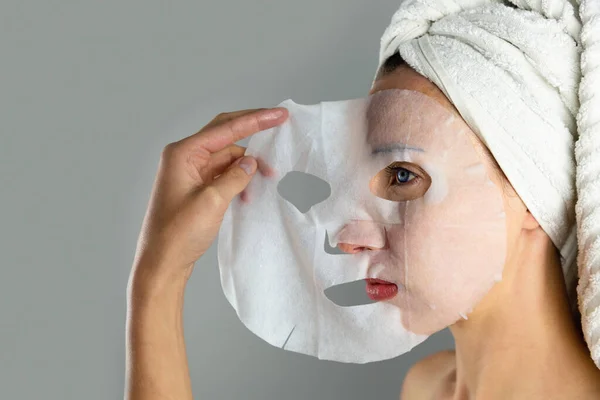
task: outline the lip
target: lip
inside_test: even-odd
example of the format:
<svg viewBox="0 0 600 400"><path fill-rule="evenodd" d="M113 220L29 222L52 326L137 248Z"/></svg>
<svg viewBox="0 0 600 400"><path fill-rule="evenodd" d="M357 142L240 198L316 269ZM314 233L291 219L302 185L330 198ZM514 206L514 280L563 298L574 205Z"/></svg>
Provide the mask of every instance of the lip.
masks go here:
<svg viewBox="0 0 600 400"><path fill-rule="evenodd" d="M394 283L379 279L368 278L370 279L365 279L366 283L366 292L369 298L376 301L382 301L390 299L397 295L398 291L398 286Z"/></svg>

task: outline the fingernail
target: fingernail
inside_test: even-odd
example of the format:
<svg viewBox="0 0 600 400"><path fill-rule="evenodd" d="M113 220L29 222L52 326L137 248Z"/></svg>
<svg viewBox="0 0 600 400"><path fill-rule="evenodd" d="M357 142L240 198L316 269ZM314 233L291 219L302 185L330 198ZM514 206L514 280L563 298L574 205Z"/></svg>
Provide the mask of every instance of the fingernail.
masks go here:
<svg viewBox="0 0 600 400"><path fill-rule="evenodd" d="M250 175L254 173L256 169L257 164L254 158L250 157L245 157L240 161L239 166L249 175Z"/></svg>
<svg viewBox="0 0 600 400"><path fill-rule="evenodd" d="M270 111L265 113L260 116L260 120L265 121L275 120L278 119L283 116L284 112L283 110L279 109L275 109L274 110L270 110Z"/></svg>

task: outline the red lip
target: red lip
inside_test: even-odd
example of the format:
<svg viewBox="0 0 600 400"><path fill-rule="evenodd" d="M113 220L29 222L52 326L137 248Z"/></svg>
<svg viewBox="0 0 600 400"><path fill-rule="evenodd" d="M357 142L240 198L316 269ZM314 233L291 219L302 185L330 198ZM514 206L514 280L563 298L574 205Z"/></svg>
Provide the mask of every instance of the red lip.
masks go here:
<svg viewBox="0 0 600 400"><path fill-rule="evenodd" d="M398 288L397 285L390 282L378 279L365 279L366 283L366 290L368 297L372 299L372 300L381 301L393 298L398 292Z"/></svg>

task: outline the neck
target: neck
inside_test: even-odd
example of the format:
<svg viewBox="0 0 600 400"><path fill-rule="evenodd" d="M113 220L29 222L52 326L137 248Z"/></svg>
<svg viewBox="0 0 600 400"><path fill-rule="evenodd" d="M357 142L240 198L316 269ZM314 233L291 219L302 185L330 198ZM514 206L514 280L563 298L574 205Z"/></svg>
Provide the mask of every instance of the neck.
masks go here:
<svg viewBox="0 0 600 400"><path fill-rule="evenodd" d="M509 268L510 275L503 278L502 282L495 286L478 309L466 320L454 324L450 329L455 339L456 355L456 399L557 398L584 398L577 394L600 393L600 373L593 363L570 312L564 280L553 246L548 242L543 247L523 250L527 253L521 268Z"/></svg>

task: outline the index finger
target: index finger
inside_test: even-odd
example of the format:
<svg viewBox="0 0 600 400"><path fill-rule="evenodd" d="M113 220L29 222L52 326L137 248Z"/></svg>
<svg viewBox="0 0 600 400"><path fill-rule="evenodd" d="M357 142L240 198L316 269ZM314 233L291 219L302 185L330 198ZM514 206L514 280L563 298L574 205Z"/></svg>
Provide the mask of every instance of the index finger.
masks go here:
<svg viewBox="0 0 600 400"><path fill-rule="evenodd" d="M222 113L218 115L205 126L198 132L204 132L209 129L216 126L223 124L231 120L241 116L253 113L260 111L266 110L266 108L260 108L256 109L247 109L230 112Z"/></svg>
<svg viewBox="0 0 600 400"><path fill-rule="evenodd" d="M248 114L242 115L217 126L211 127L185 139L193 146L198 146L207 150L211 153L218 151L232 144L253 134L279 125L287 119L288 115L287 109L280 107L277 108L262 110Z"/></svg>

